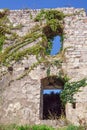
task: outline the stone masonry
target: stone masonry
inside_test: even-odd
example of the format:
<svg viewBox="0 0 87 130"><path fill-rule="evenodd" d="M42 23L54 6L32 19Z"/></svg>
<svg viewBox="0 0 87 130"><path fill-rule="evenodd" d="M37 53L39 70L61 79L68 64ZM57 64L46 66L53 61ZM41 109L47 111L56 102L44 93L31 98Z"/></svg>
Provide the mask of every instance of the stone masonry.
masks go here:
<svg viewBox="0 0 87 130"><path fill-rule="evenodd" d="M3 66L1 66L0 71L0 117L0 123L9 124L7 123L28 124L42 124L46 122L42 120L40 118L40 109L41 87L41 79L43 79L48 76L47 75L47 69L43 64L39 65L35 68L26 76L25 77L18 80L17 79L26 69L24 68L29 68L31 65L37 61L36 57L34 55L30 55L32 56L25 57L20 61L16 62L16 63L12 62L13 72L11 73L9 72L7 67ZM54 10L59 10L64 12L64 13L68 15L64 18L64 37L63 48L67 48L65 54L65 59L61 67L62 67L63 71L70 77L71 81L77 81L79 80L87 77L87 24L87 18L86 13L84 9L66 8L57 8ZM87 123L87 87L81 88L81 90L83 90L75 95L76 99L76 108L74 109L71 104L67 103L66 108L66 118L71 122L77 125L81 124L80 123L80 119L84 123L82 124ZM28 32L32 30L30 29L36 24L38 24L33 21L33 19L40 11L41 10L11 10L8 16L8 17L10 21L13 25L14 27L20 24L23 27L20 29L13 29L12 31L17 33L20 37L24 35ZM51 74L49 75L57 75L60 70L60 68L55 67L57 66L52 66L51 69ZM14 43L13 41L8 40L8 44L4 45L4 49ZM57 125L57 122L53 121L46 121L50 126L50 122L55 124L53 125ZM37 43L34 43L36 42L32 43L31 42L31 46ZM30 15L32 15L32 19L31 20ZM38 39L36 40L40 40L42 39Z"/></svg>

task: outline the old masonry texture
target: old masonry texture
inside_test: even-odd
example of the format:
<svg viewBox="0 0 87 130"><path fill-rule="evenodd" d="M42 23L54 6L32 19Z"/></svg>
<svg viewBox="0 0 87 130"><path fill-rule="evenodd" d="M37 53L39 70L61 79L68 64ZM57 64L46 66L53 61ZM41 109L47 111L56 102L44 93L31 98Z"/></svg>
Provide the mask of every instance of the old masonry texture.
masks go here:
<svg viewBox="0 0 87 130"><path fill-rule="evenodd" d="M12 123L23 124L42 124L46 123L55 125L55 121L46 121L46 122L40 119L40 109L41 87L41 79L48 77L46 73L47 69L43 64L39 65L35 68L26 76L25 77L18 80L17 79L25 70L25 68L29 68L31 65L37 61L36 57L32 55L26 58L25 56L21 61L14 63L15 62L12 63L13 67L13 74L9 73L7 67L3 66L0 67L0 98L0 123L8 124ZM86 13L84 9L66 8L56 8L55 10L63 11L65 15L66 14L72 15L64 18L64 32L65 36L64 37L63 48L67 48L66 52L65 53L65 60L62 64L62 68L66 74L70 77L71 81L77 81L83 78L87 78L87 18ZM11 30L16 33L20 36L22 36L29 32L32 27L37 23L33 20L35 17L40 11L39 9L35 10L10 10L8 17L10 21L13 25L14 27L20 24L24 25L21 29L17 29ZM82 91L75 94L76 102L76 108L74 109L71 104L67 103L66 108L66 118L71 122L77 125L79 125L79 120L83 120L83 123L87 123L87 87L82 87L81 89ZM60 69L55 66L51 66L51 75L57 75ZM2 48L5 48L13 44L14 44L14 42L9 40L8 43ZM26 48L35 44L36 44L36 41L35 41L25 47ZM5 72L7 72L4 76L1 74ZM42 40L40 38L36 40L38 41ZM30 15L32 15L32 19L31 20ZM56 123L57 125L57 120Z"/></svg>

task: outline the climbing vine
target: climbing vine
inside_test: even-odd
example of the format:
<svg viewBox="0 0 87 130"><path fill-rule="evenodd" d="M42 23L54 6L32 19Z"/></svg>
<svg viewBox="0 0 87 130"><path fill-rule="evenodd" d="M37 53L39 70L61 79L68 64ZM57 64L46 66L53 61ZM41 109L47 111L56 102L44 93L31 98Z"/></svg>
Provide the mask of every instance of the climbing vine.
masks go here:
<svg viewBox="0 0 87 130"><path fill-rule="evenodd" d="M26 73L25 71L18 79L22 78L28 74L29 72L40 64L43 63L49 67L53 65L60 66L62 62L64 55L64 50L59 53L60 54L55 57L50 57L50 53L52 48L53 41L53 37L57 35L60 35L61 37L62 42L63 42L62 38L63 34L63 20L65 16L64 16L63 12L62 12L55 10L45 10L47 11L41 10L39 14L38 14L34 20L35 22L36 20L36 25L32 28L31 29L26 35L21 37L13 31L11 33L11 30L16 30L22 28L22 26L24 25L20 24L15 27L11 24L8 25L11 25L6 28L9 29L10 37L6 37L6 39L11 40L13 44L5 48L4 51L0 53L0 63L1 63L7 66L10 66L11 61L18 61L30 55L35 55L37 59L37 62L30 66ZM2 49L3 47L3 43L5 39L4 40L1 36L0 48ZM42 25L38 23L41 21L42 23ZM43 21L47 20L46 21L44 24ZM32 43L36 42L36 44L33 44ZM31 44L33 45L29 45L31 46L28 45ZM25 47L28 46L27 48ZM5 36L4 34L3 36ZM7 44L6 42L5 44ZM24 50L23 48L24 46ZM40 39L42 40L39 40Z"/></svg>
<svg viewBox="0 0 87 130"><path fill-rule="evenodd" d="M46 10L41 10L41 12L36 16L35 21L41 21L45 19L45 21L46 21L42 30L43 34L43 39L44 43L43 46L45 43L46 53L47 54L49 55L51 51L52 47L53 39L54 36L58 35L62 36L63 32L63 20L65 16L66 15L62 14L64 13L56 10L48 10L44 11ZM45 40L44 38L45 36ZM62 40L62 37L61 38Z"/></svg>
<svg viewBox="0 0 87 130"><path fill-rule="evenodd" d="M38 25L37 25L31 29L31 32L30 32L24 36L20 38L19 37L18 36L15 32L15 35L14 32L10 38L13 40L16 38L19 38L19 41L11 46L7 47L4 51L4 53L1 53L0 56L0 61L1 63L5 63L5 65L10 63L11 60L13 60L17 61L21 59L23 57L27 55L32 55L30 54L36 55L36 57L40 56L45 58L46 55L49 55L52 48L52 43L53 37L55 34L56 36L58 32L57 31L61 29L63 33L63 23L62 21L64 17L64 14L63 13L56 10L46 10L48 11L41 10L41 12L36 16L35 21L40 21L38 20L46 19L46 23L45 25L41 27ZM20 49L29 44L35 41L37 41L35 40L39 38L42 37L42 41L41 41L35 45L26 49L20 51ZM4 40L1 38L0 47L2 50L3 42ZM45 31L45 29L47 32L47 28L49 33L47 36ZM15 28L11 25L10 29L14 29ZM46 27L46 29L44 28ZM52 31L52 35L51 33ZM52 30L49 30L50 29Z"/></svg>
<svg viewBox="0 0 87 130"><path fill-rule="evenodd" d="M74 82L66 82L64 86L64 89L61 94L61 98L64 105L68 102L71 103L75 102L74 93L75 95L77 91L78 92L81 87L85 87L87 84L87 80L86 79L82 79L82 80Z"/></svg>
<svg viewBox="0 0 87 130"><path fill-rule="evenodd" d="M9 33L9 29L7 25L5 24L9 21L8 20L7 16L8 10L6 9L0 12L0 54L2 50L2 48L6 38L5 35L7 33Z"/></svg>
<svg viewBox="0 0 87 130"><path fill-rule="evenodd" d="M63 13L57 10L41 10L34 20L36 22L37 22L35 26L24 36L20 37L19 38L18 34L10 32L12 31L10 30L23 28L21 27L24 25L20 24L15 27L11 24L7 17L8 10L4 10L0 12L0 63L1 63L5 65L9 65L12 60L17 61L28 55L35 55L37 59L37 62L30 66L28 70L23 73L18 79L22 78L25 76L32 70L40 64L43 63L48 65L47 74L48 77L50 74L50 66L53 65L57 66L61 66L61 64L64 59L64 54L66 49L62 50L59 54L53 57L50 57L50 53L52 48L53 41L53 37L59 35L61 38L61 43L63 44L64 37L63 28L64 28L63 24L63 20L65 16ZM68 78L65 74L64 77L61 77L61 74L59 74L58 77L60 79L65 83L64 88L64 89L61 94L61 98L64 105L65 104L68 102L72 103L73 102L75 101L74 97L73 97L76 92L78 92L79 88L87 85L86 80L87 79L83 79L79 81L75 82L68 82ZM12 40L14 44L9 46L3 51L2 51L4 43L6 44L5 41L7 39ZM35 42L37 43L24 49L21 49L24 47L32 43ZM4 34L11 34L11 36L9 38ZM39 22L43 23L42 24L42 25L37 24ZM31 13L30 15L31 19L32 19ZM41 40L37 40L40 38L42 38ZM7 25L8 22L10 26ZM70 15L66 16L69 17L69 16Z"/></svg>

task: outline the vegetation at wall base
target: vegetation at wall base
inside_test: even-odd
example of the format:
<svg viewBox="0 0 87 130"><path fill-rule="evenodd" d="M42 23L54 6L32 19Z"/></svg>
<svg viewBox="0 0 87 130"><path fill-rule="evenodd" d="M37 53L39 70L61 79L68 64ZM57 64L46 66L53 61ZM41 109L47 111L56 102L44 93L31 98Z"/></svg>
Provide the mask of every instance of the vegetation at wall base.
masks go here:
<svg viewBox="0 0 87 130"><path fill-rule="evenodd" d="M72 125L72 124L67 126L61 127L57 128L59 127L55 128L49 126L43 125L32 125L34 126L28 125L21 125L19 126L15 124L10 124L12 125L0 125L0 130L86 130L87 127L81 126L76 126Z"/></svg>

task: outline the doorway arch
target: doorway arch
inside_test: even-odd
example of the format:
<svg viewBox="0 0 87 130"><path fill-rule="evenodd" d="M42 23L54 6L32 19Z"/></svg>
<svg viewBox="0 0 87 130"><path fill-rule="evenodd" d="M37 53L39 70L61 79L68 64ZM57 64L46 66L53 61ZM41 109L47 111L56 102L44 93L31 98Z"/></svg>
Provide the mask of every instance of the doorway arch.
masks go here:
<svg viewBox="0 0 87 130"><path fill-rule="evenodd" d="M48 76L50 77L46 77L42 79L41 80L41 91L40 106L40 119L44 120L51 119L49 120L53 119L52 120L54 119L54 121L57 117L57 119L63 114L65 114L65 109L62 105L62 101L61 100L60 95L63 89L64 85L64 81L60 79L56 76Z"/></svg>

